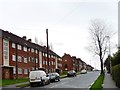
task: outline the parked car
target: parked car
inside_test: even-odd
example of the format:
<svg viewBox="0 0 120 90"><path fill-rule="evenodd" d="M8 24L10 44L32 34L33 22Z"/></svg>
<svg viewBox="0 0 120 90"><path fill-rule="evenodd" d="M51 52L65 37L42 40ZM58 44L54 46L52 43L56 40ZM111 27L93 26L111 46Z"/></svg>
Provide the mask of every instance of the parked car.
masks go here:
<svg viewBox="0 0 120 90"><path fill-rule="evenodd" d="M56 73L49 73L48 75L49 77L51 82L56 81L60 81L60 75L59 74L55 72Z"/></svg>
<svg viewBox="0 0 120 90"><path fill-rule="evenodd" d="M85 70L81 70L80 74L81 73L82 74L86 74L88 72Z"/></svg>
<svg viewBox="0 0 120 90"><path fill-rule="evenodd" d="M50 84L50 80L48 76L46 75L45 71L41 70L36 70L34 71L30 71L29 76L29 78L30 86L34 86L35 84L39 85L43 85Z"/></svg>
<svg viewBox="0 0 120 90"><path fill-rule="evenodd" d="M76 72L73 70L67 72L67 76L69 77L74 76L72 77L76 76Z"/></svg>

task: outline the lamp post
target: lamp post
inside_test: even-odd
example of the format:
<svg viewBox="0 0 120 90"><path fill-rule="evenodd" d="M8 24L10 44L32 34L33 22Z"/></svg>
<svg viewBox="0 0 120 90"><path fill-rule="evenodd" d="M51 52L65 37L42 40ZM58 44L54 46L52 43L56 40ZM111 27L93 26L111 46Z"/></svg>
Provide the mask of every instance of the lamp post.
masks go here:
<svg viewBox="0 0 120 90"><path fill-rule="evenodd" d="M106 36L107 39L108 37L109 43L109 56L110 68L110 75L112 73L111 68L111 56L110 45L110 36Z"/></svg>

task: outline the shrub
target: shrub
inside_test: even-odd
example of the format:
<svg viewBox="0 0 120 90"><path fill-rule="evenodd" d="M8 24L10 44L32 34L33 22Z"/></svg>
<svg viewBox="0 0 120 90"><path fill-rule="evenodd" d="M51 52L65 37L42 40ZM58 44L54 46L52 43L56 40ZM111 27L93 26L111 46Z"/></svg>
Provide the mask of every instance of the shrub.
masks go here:
<svg viewBox="0 0 120 90"><path fill-rule="evenodd" d="M120 89L120 64L117 65L116 64L113 68L112 66L112 77L116 84L116 87L117 85Z"/></svg>

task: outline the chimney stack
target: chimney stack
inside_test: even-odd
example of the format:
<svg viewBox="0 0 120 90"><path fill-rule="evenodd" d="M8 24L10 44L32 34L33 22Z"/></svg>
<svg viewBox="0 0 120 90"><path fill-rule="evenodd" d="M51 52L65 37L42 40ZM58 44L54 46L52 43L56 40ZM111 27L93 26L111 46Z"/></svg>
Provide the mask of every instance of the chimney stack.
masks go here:
<svg viewBox="0 0 120 90"><path fill-rule="evenodd" d="M22 38L26 40L26 36L22 36L24 37Z"/></svg>
<svg viewBox="0 0 120 90"><path fill-rule="evenodd" d="M29 39L27 40L30 42L33 40Z"/></svg>

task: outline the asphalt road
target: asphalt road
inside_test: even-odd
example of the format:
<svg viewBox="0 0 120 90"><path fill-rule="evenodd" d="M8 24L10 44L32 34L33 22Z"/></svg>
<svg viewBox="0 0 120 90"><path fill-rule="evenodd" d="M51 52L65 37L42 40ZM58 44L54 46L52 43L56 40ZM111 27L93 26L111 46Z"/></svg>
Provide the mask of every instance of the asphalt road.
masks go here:
<svg viewBox="0 0 120 90"><path fill-rule="evenodd" d="M57 88L75 88L73 89L78 88L89 88L92 83L96 80L100 73L99 71L92 71L94 72L89 72L86 74L81 74L76 76L78 77L68 77L60 80L60 82L55 82L49 84L49 85L34 87L37 88L52 88L50 89L54 88L52 89ZM31 88L30 86L29 88Z"/></svg>

